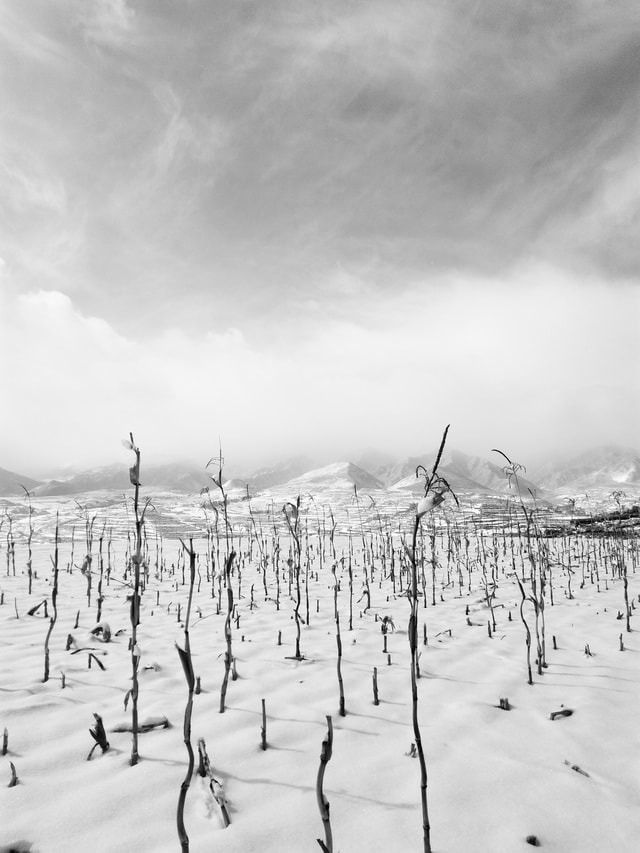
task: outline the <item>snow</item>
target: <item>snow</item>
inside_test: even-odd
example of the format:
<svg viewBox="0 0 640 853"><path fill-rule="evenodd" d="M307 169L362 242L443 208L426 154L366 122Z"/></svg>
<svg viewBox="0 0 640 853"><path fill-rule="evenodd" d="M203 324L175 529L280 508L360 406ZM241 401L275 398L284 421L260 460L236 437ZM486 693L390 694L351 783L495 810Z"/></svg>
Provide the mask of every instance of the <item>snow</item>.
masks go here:
<svg viewBox="0 0 640 853"><path fill-rule="evenodd" d="M374 476L350 462L337 462L307 472L291 480L287 484L288 490L312 489L316 491L331 487L353 490L354 485L364 489L378 489L382 487L382 483Z"/></svg>
<svg viewBox="0 0 640 853"><path fill-rule="evenodd" d="M328 539L321 567L316 538L310 532L309 625L302 625L301 660L294 660L295 626L287 576L288 534L280 527L281 599L277 609L274 568L267 569L268 601L255 543L250 561L246 534L232 584L240 620L232 626L238 679L229 681L226 712L219 714L224 651L225 590L217 614L218 580L207 580L204 542L197 542L201 588L194 596L190 634L195 674L201 678L202 692L194 697L192 743L204 737L213 773L223 786L232 824L225 829L206 779L194 774L186 800L185 821L192 851L283 853L319 850L316 838L325 838L314 791L328 714L334 726L333 752L324 779L336 852L423 850L418 759L411 757L410 655L407 637L408 601L383 573L379 558L370 577L371 608L365 612L361 529L353 538L353 630L349 630L348 541L343 536L336 545L346 716L339 717L332 563ZM547 669L527 684L524 629L519 617L520 592L510 572L510 550L499 566L495 612L498 629L490 636L478 556L471 547L471 591L466 567L461 591L456 567L447 586L446 531L437 540L436 605L431 604L431 566L427 564L427 606L420 605L419 717L429 776L428 796L433 853L512 853L531 849L526 836L535 835L548 853L635 852L640 834L640 728L636 725L640 693L637 632L625 632L622 583L600 559L600 583L574 566L573 599L567 598L567 579L557 562L553 571L554 604L545 602ZM43 684L43 645L49 622L41 607L33 617L26 610L51 597L51 544L42 537L35 543L33 593L27 594L25 541L16 544L16 576L0 551L0 730L8 730L8 754L0 757L0 851L20 849L38 853L133 851L155 853L179 850L175 810L187 763L182 727L187 688L175 644L182 644L187 591L178 562L179 542L163 542L166 567L160 577L150 543L150 581L144 593L138 639L141 652L139 709L141 722L167 718L172 725L139 734L140 764L130 767L131 733L112 731L131 724L124 702L131 676L124 540L112 543L113 568L100 619L112 629L109 643L90 633L97 623L97 558L93 560L93 598L88 606L85 579L78 570L67 571L70 542L61 543L57 623L51 637L51 678ZM105 753L97 748L88 762L95 713L102 716L111 748ZM88 653L65 649L68 633L79 647L90 646L106 668L87 667ZM577 540L548 540L552 560L570 548L578 554ZM266 699L268 749L260 749L261 699ZM638 580L629 561L629 594L638 602ZM381 618L391 616L397 628L383 640ZM373 705L372 667L377 667L380 705ZM9 788L10 760L15 766L19 783ZM562 708L574 713L551 720L549 714ZM423 622L427 624L428 644L422 645ZM305 615L304 566L301 614ZM499 709L504 696L512 710Z"/></svg>

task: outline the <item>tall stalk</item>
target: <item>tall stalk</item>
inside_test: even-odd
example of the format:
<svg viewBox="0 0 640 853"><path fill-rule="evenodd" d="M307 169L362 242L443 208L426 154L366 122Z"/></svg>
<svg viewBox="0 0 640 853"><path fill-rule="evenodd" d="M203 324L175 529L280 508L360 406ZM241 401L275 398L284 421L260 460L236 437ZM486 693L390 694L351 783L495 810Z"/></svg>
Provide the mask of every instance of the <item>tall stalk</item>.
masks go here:
<svg viewBox="0 0 640 853"><path fill-rule="evenodd" d="M423 824L423 845L424 853L431 853L430 826L427 798L427 787L428 781L426 764L418 716L418 695L417 678L418 656L418 573L416 555L417 539L421 516L417 515L414 521L410 558L412 571L411 576L411 585L409 597L410 607L410 615L408 633L411 661L410 673L411 677L412 712L412 721L413 731L420 768L420 788Z"/></svg>
<svg viewBox="0 0 640 853"><path fill-rule="evenodd" d="M28 526L27 549L27 562L28 584L28 594L31 595L32 591L33 571L32 564L32 554L33 524L33 509L31 499L31 493L21 484L23 489L25 492L25 498L28 504Z"/></svg>
<svg viewBox="0 0 640 853"><path fill-rule="evenodd" d="M622 522L622 504L621 500L626 494L622 491L616 490L611 494L618 507L618 519L616 541L616 553L619 575L623 581L623 589L625 605L625 623L627 632L631 632L630 622L631 610L628 593L628 575L624 551L624 536Z"/></svg>
<svg viewBox="0 0 640 853"><path fill-rule="evenodd" d="M528 684L532 684L530 655L531 633L524 616L524 604L526 600L530 601L534 610L534 623L537 652L537 675L543 675L543 668L547 668L545 635L546 629L544 611L545 607L546 567L548 563L548 554L546 548L542 548L538 525L534 520L535 503L533 510L528 510L523 499L518 475L518 471L526 471L523 465L512 461L505 453L498 449L492 451L498 453L509 463L502 469L510 484L514 481L517 489L519 502L525 519L525 533L526 551L530 572L531 595L526 595L524 588L524 560L522 570L522 580L516 578L521 591L522 599L520 606L520 615L526 631ZM536 542L537 554L533 551L534 537ZM521 541L521 560L523 550ZM533 493L529 490L532 497Z"/></svg>
<svg viewBox="0 0 640 853"><path fill-rule="evenodd" d="M44 645L44 667L43 682L47 682L49 678L50 664L50 659L49 644L51 635L57 620L58 573L59 569L59 514L56 512L55 540L54 555L52 558L53 570L53 584L51 597L52 607L52 613Z"/></svg>
<svg viewBox="0 0 640 853"><path fill-rule="evenodd" d="M226 558L225 572L227 595L227 611L224 630L226 646L224 660L225 670L220 695L219 713L224 713L226 697L227 686L233 658L232 649L232 638L231 621L234 607L232 583L231 578L231 569L236 555L233 550Z"/></svg>
<svg viewBox="0 0 640 853"><path fill-rule="evenodd" d="M444 448L449 426L444 431L434 466L430 474L420 465L416 470L416 477L421 473L425 476L424 496L418 504L412 532L411 546L406 549L409 558L411 574L408 595L410 606L410 615L408 633L411 661L412 726L420 770L420 784L423 830L423 853L431 853L430 823L427 799L427 787L428 781L426 764L418 716L418 690L417 681L419 676L418 649L418 560L417 556L418 536L422 518L443 501L445 492L451 491L447 481L436 473Z"/></svg>
<svg viewBox="0 0 640 853"><path fill-rule="evenodd" d="M133 452L135 456L135 464L129 469L130 481L134 488L135 549L131 559L133 566L132 594L130 599L131 645L131 669L132 685L125 701L125 707L129 698L131 702L132 724L132 745L130 761L130 766L135 766L139 761L138 746L138 731L139 727L138 714L138 673L140 653L137 643L137 629L140 622L140 572L142 560L142 535L144 519L144 514L148 505L141 511L139 504L140 474L140 449L135 445L133 434L130 432L130 440L127 445Z"/></svg>
<svg viewBox="0 0 640 853"><path fill-rule="evenodd" d="M291 535L293 540L295 557L293 567L294 576L296 584L296 595L294 611L294 617L296 629L295 659L300 660L304 659L301 653L301 619L300 615L301 595L300 579L301 559L301 545L299 531L299 522L300 496L298 496L295 504L288 502L284 505L282 511L284 515Z"/></svg>
<svg viewBox="0 0 640 853"><path fill-rule="evenodd" d="M336 609L335 617L336 625L337 661L337 676L339 688L339 714L344 717L346 715L345 704L344 686L343 681L341 663L342 665L342 642L340 628L340 623L339 614Z"/></svg>
<svg viewBox="0 0 640 853"><path fill-rule="evenodd" d="M188 767L183 781L181 785L177 809L177 829L182 853L189 853L189 840L184 823L184 808L187 794L193 774L195 764L194 753L191 741L191 725L195 679L192 660L190 643L189 628L196 568L196 557L193 547L193 543L190 539L189 549L182 542L183 548L188 552L190 569L189 578L189 588L187 608L184 625L184 649L176 646L183 668L187 683L188 693L183 722L183 737L188 756Z"/></svg>

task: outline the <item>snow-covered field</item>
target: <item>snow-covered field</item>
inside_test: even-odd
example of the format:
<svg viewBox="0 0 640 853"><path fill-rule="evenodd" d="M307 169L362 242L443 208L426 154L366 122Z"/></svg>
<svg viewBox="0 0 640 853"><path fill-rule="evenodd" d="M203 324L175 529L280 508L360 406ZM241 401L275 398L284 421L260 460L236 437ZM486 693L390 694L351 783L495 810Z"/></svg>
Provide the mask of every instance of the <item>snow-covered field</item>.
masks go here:
<svg viewBox="0 0 640 853"><path fill-rule="evenodd" d="M192 851L234 853L318 850L324 832L316 797L316 777L329 714L333 724L333 753L324 777L336 853L422 851L419 763L413 755L406 562L401 541L407 517L386 544L375 528L336 538L334 558L329 537L317 536L315 519L303 541L301 616L310 621L301 628L301 660L295 660L294 581L289 596L289 535L285 526L263 530L262 550L244 534L232 579L235 604L232 638L237 678L229 682L225 713L218 712L224 670L226 590L207 560L205 540L193 541L199 557L190 631L194 668L203 689L194 698L192 740L204 739L214 775L223 788L231 823L226 828L207 779L194 773L186 800L185 823ZM435 539L438 564L432 573L430 539L425 537L425 596L421 591L419 717L429 776L428 796L433 853L513 853L530 849L533 835L549 853L636 852L640 836L640 650L631 610L631 632L625 631L623 586L610 551L623 547L629 581L629 599L638 603L637 540L545 539L552 572L546 591L546 669L527 684L525 629L519 614L521 594L513 574L530 571L519 542L489 532L480 547L470 528L453 536L443 527ZM44 644L52 611L52 528L39 528L33 542L33 592L29 595L24 534L16 544L15 569L7 556L5 524L0 557L0 734L6 727L9 749L0 758L0 852L180 851L175 812L188 761L182 730L187 688L176 645L182 645L189 575L179 541L149 541L149 574L139 626L141 723L170 722L139 735L140 763L130 767L131 732L114 730L132 724L124 699L131 685L130 627L125 540L103 541L102 621L111 627L109 643L90 633L96 624L99 574L97 532L108 529L99 516L94 527L91 602L80 566L84 555L81 523L76 531L72 571L68 527L61 529L57 620L51 635L50 679L43 684ZM347 715L339 716L334 596L335 579L343 649L342 664ZM102 717L111 748L90 754L95 713ZM495 630L490 633L482 567L495 585ZM261 748L261 699L267 707L267 750ZM379 704L373 704L373 668L378 676ZM528 601L523 611L533 632L534 610ZM385 615L394 622L385 639L381 629ZM393 544L395 589L392 580L389 544ZM368 578L371 607L362 595ZM18 782L10 788L12 762ZM567 565L573 570L569 597ZM510 711L498 706L508 697Z"/></svg>

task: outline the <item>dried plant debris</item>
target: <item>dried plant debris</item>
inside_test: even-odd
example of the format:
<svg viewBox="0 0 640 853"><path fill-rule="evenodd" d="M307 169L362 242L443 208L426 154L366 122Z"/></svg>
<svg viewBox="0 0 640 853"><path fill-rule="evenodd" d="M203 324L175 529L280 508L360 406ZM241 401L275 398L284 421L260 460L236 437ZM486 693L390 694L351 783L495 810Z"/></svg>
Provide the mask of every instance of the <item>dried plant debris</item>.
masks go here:
<svg viewBox="0 0 640 853"><path fill-rule="evenodd" d="M577 764L573 764L565 759L564 764L568 766L573 770L583 776L590 778L590 774L582 769Z"/></svg>
<svg viewBox="0 0 640 853"><path fill-rule="evenodd" d="M37 613L40 608L44 606L45 611L44 615L47 616L46 609L47 600L45 599L39 603L28 610L28 615L33 616Z"/></svg>
<svg viewBox="0 0 640 853"><path fill-rule="evenodd" d="M555 720L556 718L567 717L572 716L574 712L572 709L562 707L558 710L550 713L550 720Z"/></svg>
<svg viewBox="0 0 640 853"><path fill-rule="evenodd" d="M107 622L102 621L98 623L92 628L90 633L98 639L106 643L110 642L111 638L111 628Z"/></svg>
<svg viewBox="0 0 640 853"><path fill-rule="evenodd" d="M198 752L199 756L198 773L201 777L208 779L209 785L209 789L214 800L218 804L225 829L230 825L230 819L227 800L225 795L223 783L213 775L213 772L207 751L204 739L199 739L198 744Z"/></svg>
<svg viewBox="0 0 640 853"><path fill-rule="evenodd" d="M89 730L89 731L95 742L88 755L86 760L90 760L96 748L99 746L104 754L109 749L110 745L107 739L106 734L101 716L95 713L94 712L95 726Z"/></svg>
<svg viewBox="0 0 640 853"><path fill-rule="evenodd" d="M138 725L137 731L143 733L151 731L155 729L165 729L170 727L171 725L167 717L162 716L160 717L149 717ZM116 725L110 730L115 733L129 732L133 731L130 723Z"/></svg>

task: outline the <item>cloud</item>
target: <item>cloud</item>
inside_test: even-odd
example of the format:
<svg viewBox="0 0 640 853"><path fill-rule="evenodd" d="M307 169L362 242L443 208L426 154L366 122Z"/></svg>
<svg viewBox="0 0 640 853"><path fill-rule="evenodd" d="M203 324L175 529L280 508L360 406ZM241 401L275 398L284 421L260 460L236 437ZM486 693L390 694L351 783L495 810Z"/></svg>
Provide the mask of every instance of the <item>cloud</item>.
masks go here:
<svg viewBox="0 0 640 853"><path fill-rule="evenodd" d="M158 172L158 178L165 177L169 171L179 169L184 162L184 158L190 158L198 165L206 165L209 169L225 151L228 140L228 130L220 119L214 115L208 116L193 111L191 115L187 115L183 104L169 84L163 83L154 88L155 95L167 118L167 124L164 132L158 140L152 159ZM213 176L209 170L208 183L212 183Z"/></svg>
<svg viewBox="0 0 640 853"><path fill-rule="evenodd" d="M171 292L178 278L186 311L208 323L248 305L267 313L273 300L308 302L336 267L366 278L374 287L400 289L416 277L458 270L500 277L529 259L612 275L635 275L634 228L637 212L633 195L622 193L639 141L634 96L640 68L631 4L552 4L450 3L327 3L311 8L278 4L233 4L213 15L206 4L134 6L106 1L67 5L77 29L62 28L57 17L27 6L8 20L9 37L17 45L29 29L69 58L45 75L40 64L22 57L14 111L42 91L31 127L17 121L7 128L15 150L28 150L52 187L64 187L68 210L51 228L78 233L82 222L82 244L50 286L84 292L83 310L103 315L124 332L152 281L157 299L137 322L168 324L175 315ZM31 255L42 234L25 220L13 236L13 252L22 259ZM29 287L46 286L45 262L31 271ZM213 287L212 309L201 310ZM20 196L26 211L30 195Z"/></svg>
<svg viewBox="0 0 640 853"><path fill-rule="evenodd" d="M399 453L429 453L444 424L451 423L453 445L479 454L498 444L525 458L552 450L616 441L633 445L640 421L632 390L637 384L638 347L636 329L640 297L635 289L622 290L614 305L605 287L558 279L552 271L540 269L522 271L509 285L496 286L460 277L433 298L427 289L415 288L402 306L384 295L371 305L366 325L357 317L329 318L298 337L257 346L232 326L222 333L193 334L173 328L148 339L125 338L102 319L83 315L66 295L42 292L20 295L3 291L0 357L18 366L4 378L3 398L19 402L12 414L21 424L5 418L0 439L6 454L25 465L112 460L119 438L131 430L152 457L206 456L220 438L236 468L309 450L339 457L373 445ZM562 356L554 343L562 339Z"/></svg>
<svg viewBox="0 0 640 853"><path fill-rule="evenodd" d="M136 13L126 0L82 0L75 3L76 11L76 21L87 40L100 46L109 46L120 47L130 42L135 24Z"/></svg>
<svg viewBox="0 0 640 853"><path fill-rule="evenodd" d="M43 174L42 170L33 161L29 162L29 156L23 153L19 157L25 162L22 166L6 157L0 168L0 173L5 194L5 204L10 205L15 213L22 214L26 211L31 212L33 208L42 209L47 212L63 216L67 211L68 205L64 184L60 179Z"/></svg>
<svg viewBox="0 0 640 853"><path fill-rule="evenodd" d="M5 3L0 10L0 39L12 57L12 61L33 61L48 71L52 69L58 70L68 65L69 57L57 36L43 31L41 22L49 10L35 7L33 3L22 3L19 8Z"/></svg>
<svg viewBox="0 0 640 853"><path fill-rule="evenodd" d="M17 454L23 439L70 459L75 443L61 425L80 405L79 389L91 389L96 414L77 440L87 458L135 426L157 450L175 437L208 453L212 435L231 436L239 455L304 447L312 440L331 448L378 443L418 452L451 420L453 440L473 450L518 434L526 446L569 442L572 430L598 440L611 428L623 441L633 437L638 414L624 388L637 388L637 349L630 325L638 313L638 124L636 97L640 66L634 3L459 3L373 2L186 4L68 1L54 6L28 1L0 10L0 34L12 75L2 75L0 197L6 316L18 319L3 335L24 356L8 384L32 431L5 436ZM60 415L49 446L41 422L42 405ZM602 417L584 407L587 399L601 401Z"/></svg>

